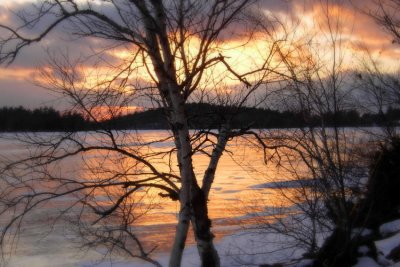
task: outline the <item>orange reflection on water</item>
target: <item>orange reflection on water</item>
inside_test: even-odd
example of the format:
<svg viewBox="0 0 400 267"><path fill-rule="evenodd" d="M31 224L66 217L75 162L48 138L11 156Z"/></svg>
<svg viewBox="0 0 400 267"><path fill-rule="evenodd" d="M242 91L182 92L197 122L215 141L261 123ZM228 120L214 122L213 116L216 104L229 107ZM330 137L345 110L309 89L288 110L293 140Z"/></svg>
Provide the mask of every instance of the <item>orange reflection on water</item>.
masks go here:
<svg viewBox="0 0 400 267"><path fill-rule="evenodd" d="M227 148L230 153L224 153L218 166L214 182L209 198L209 215L213 222L214 231L219 239L243 224L251 222L251 216L256 212L262 214L269 205L269 207L290 205L278 190L263 188L262 184L275 180L283 180L288 179L287 174L273 164L265 165L262 151L250 146L244 146L242 142L230 144ZM167 197L160 197L161 190L153 188L143 188L131 195L129 199L130 203L135 203L138 215L134 222L135 227L139 227L142 234L152 236L151 240L168 245L173 235L179 211L179 203ZM103 180L118 173L122 174L118 181L126 181L151 177L149 168L129 157L121 157L116 154L95 151L85 159L86 171L80 174L87 179L98 179ZM166 138L169 133L162 131L141 131L138 138L133 132L131 150L144 155L151 154L155 155L146 159L160 172L179 174L177 166L175 153L164 154L161 152L169 152L173 145L172 140L154 143L141 147L141 144L147 144L152 141ZM126 190L123 186L105 190L97 190L95 194L95 203L101 206L111 206ZM204 154L194 154L193 159L195 173L201 185L203 175L209 163L209 157ZM165 184L159 179L153 182ZM122 175L134 172L137 175ZM291 194L289 189L286 194Z"/></svg>
<svg viewBox="0 0 400 267"><path fill-rule="evenodd" d="M263 214L268 207L283 206L292 204L283 198L278 190L262 187L266 182L289 179L287 174L273 164L265 165L263 152L254 147L245 145L241 142L233 142L226 147L229 152L224 153L218 166L213 186L209 196L209 215L213 222L213 231L218 239L237 230L242 224L253 223L253 217L255 213ZM90 223L97 222L99 215L94 214L90 207L94 207L103 212L116 204L119 198L133 187L125 187L122 183L146 179L153 176L148 166L130 157L106 150L88 152L83 156L71 157L54 167L52 172L60 174L74 181L97 185L84 190L48 203L43 211L49 216L75 203L76 207L70 210L70 216L81 216L82 220ZM120 209L116 211L118 216L112 219L107 217L97 223L113 224L117 225L128 208L132 208L130 222L138 236L150 243L156 243L159 250L167 250L170 246L174 233L179 211L179 203L168 198L159 196L160 189L143 187L137 190L119 205ZM160 172L178 174L175 152L169 153L173 145L173 139L167 139L169 134L165 131L139 131L116 135L116 142L133 154L142 156ZM194 170L200 185L204 174L209 162L209 157L203 154L194 154L193 158ZM85 142L95 144L101 143L105 145L108 141L98 133L85 134ZM58 186L58 182L48 180L46 184L39 185L52 190ZM83 204L87 204L84 208L91 212L80 215ZM160 178L150 182L160 184L166 184ZM108 183L121 183L118 186L104 186ZM70 189L81 185L78 183L69 185ZM193 237L191 233L188 242L193 244ZM36 220L29 223L44 223ZM290 189L285 192L290 195ZM175 182L179 189L179 183ZM43 219L48 217L39 216Z"/></svg>

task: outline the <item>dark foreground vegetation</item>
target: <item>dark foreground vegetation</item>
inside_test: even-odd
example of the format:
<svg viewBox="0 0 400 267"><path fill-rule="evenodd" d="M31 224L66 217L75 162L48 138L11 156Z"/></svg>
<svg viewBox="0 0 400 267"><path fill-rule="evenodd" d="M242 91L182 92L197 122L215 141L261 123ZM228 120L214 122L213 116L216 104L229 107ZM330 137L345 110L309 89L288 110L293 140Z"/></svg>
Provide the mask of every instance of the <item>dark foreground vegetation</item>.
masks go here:
<svg viewBox="0 0 400 267"><path fill-rule="evenodd" d="M360 258L371 258L385 266L397 266L400 261L400 245L397 240L399 239L400 231L399 225L400 221L400 199L398 196L398 191L400 184L400 137L395 137L384 144L381 144L379 149L370 156L369 176L365 187L359 192L360 196L358 201L348 201L346 206L348 217L347 227L341 227L342 221L346 218L336 218L333 212L328 213L332 220L334 229L324 242L320 249L314 254L305 254L304 257L309 259L308 263L299 265L303 267L318 267L335 266L348 267L355 266ZM388 248L386 254L382 254L379 247L384 241L387 247L392 242L392 248ZM282 266L286 266L286 263L278 263L272 265L266 264L259 267ZM328 210L330 204L326 203ZM364 266L359 264L356 266Z"/></svg>
<svg viewBox="0 0 400 267"><path fill-rule="evenodd" d="M352 109L334 114L326 113L324 116L324 120L304 112L290 111L280 111L268 109L243 107L239 109L233 107L213 105L204 103L197 104L188 104L186 109L189 117L189 124L192 129L219 128L220 122L230 115L235 115L232 123L232 127L237 129L244 128L294 128L310 126L321 126L322 121L326 127L333 126L333 125L345 127L384 126L398 126L400 119L400 109L389 108L384 114L377 114L367 113L361 114L357 111ZM70 112L62 113L50 107L44 107L31 110L21 107L4 107L0 109L0 131L73 131L96 130L105 126L112 129L168 129L169 127L163 109L152 109L144 111L116 117L106 120L96 122L91 119L89 119L77 112Z"/></svg>
<svg viewBox="0 0 400 267"><path fill-rule="evenodd" d="M366 189L363 193L364 197L357 203L348 203L350 218L351 232L354 237L349 239L345 232L338 227L333 232L330 237L326 240L318 255L314 266L352 266L357 263L357 258L367 255L379 262L386 256L385 260L397 262L400 260L400 244L396 247L387 255L378 255L375 242L396 235L396 231L390 234L383 232L381 226L385 224L399 219L400 198L398 196L398 188L400 188L400 170L399 166L400 158L400 139L397 137L381 147L372 157ZM370 229L366 231L355 238L356 234L354 234L361 229ZM365 251L360 250L360 246L366 248Z"/></svg>

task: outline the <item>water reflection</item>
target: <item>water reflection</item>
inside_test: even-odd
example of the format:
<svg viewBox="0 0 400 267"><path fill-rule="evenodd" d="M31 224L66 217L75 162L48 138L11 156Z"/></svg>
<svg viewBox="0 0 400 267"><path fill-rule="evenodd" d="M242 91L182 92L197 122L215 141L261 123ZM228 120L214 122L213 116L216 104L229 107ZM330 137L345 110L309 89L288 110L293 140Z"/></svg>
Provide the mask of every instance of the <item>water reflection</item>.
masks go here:
<svg viewBox="0 0 400 267"><path fill-rule="evenodd" d="M253 146L244 145L244 140L240 140L230 144L220 161L209 198L209 215L213 222L213 228L217 239L222 237L236 229L242 224L251 221L248 213L261 212L267 206L286 205L280 193L273 189L254 186L270 181L290 179L285 169L279 168L272 163L265 165L262 151ZM152 188L140 190L130 198L130 202L135 202L139 214L146 213L135 220L134 224L147 239L156 240L160 250L165 250L171 242L179 210L179 203L168 198L159 197L160 190ZM144 179L152 174L146 175L149 168L129 157L125 157L105 151L103 152L97 151L87 154L83 160L79 158L70 159L63 168L73 168L68 171L81 170L78 174L86 180L102 181L116 174L129 175L129 179ZM172 173L178 176L178 171L175 153L171 152L173 145L172 140L168 139L168 133L163 131L140 131L139 135L133 134L124 137L125 146L137 153L144 155L153 155L145 159L151 163L161 172ZM106 206L111 204L111 200L115 200L115 196L120 196L124 191L120 188L109 189L96 191L95 199L97 204ZM200 184L203 175L208 165L209 157L202 153L196 153L193 157L195 172ZM190 237L189 244L194 240ZM143 175L133 176L138 173ZM95 137L90 137L95 141ZM156 181L161 184L161 180Z"/></svg>
<svg viewBox="0 0 400 267"><path fill-rule="evenodd" d="M253 223L252 213L262 213L269 207L291 205L282 195L280 190L255 185L264 184L268 181L283 181L292 178L285 168L279 167L273 163L265 164L263 152L240 139L229 144L218 165L213 186L209 196L209 215L213 222L213 231L216 235L217 240L237 230L242 224ZM153 175L146 164L126 155L106 150L95 150L87 152L84 156L78 155L67 158L60 163L47 166L47 171L56 177L62 177L78 183L71 183L68 188L72 190L80 185L79 182L102 184L109 182L124 182L140 179L149 179ZM169 247L174 234L180 204L168 198L159 196L160 190L144 188L140 188L128 198L127 207L134 207L134 217L132 221L135 232L146 241L147 246L158 245L158 251L166 251ZM121 186L88 188L83 191L67 195L42 205L40 210L31 215L26 221L31 227L43 225L65 208L75 204L74 209L70 209L66 214L72 219L77 215L83 221L93 222L96 218L82 212L81 201L106 208L112 206L127 189L121 183ZM116 135L116 142L133 154L142 156L148 162L155 166L158 171L178 175L175 152L172 150L173 142L166 131L139 131ZM12 157L24 157L28 152L29 146L24 148L10 141L0 141L0 152ZM209 157L202 153L197 153L193 156L194 170L196 175L200 181L208 165ZM81 142L87 144L110 145L101 133L79 133ZM55 190L60 184L56 180L46 179L45 183L31 184L37 190ZM287 197L298 192L292 189L284 189ZM188 243L193 245L193 237L190 233ZM160 179L151 182L161 184L166 183ZM49 138L50 133L43 133L43 138ZM109 219L108 224L116 223ZM48 246L58 245L49 243ZM299 164L298 171L302 168Z"/></svg>

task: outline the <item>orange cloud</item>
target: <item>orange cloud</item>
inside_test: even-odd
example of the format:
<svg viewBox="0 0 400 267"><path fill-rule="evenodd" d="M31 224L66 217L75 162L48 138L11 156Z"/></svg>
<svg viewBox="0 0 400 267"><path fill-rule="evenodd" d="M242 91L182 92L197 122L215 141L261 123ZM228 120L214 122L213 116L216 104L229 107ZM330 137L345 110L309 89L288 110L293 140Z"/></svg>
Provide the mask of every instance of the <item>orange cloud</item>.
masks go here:
<svg viewBox="0 0 400 267"><path fill-rule="evenodd" d="M8 79L12 79L20 81L25 80L27 80L33 78L37 73L37 69L29 68L17 67L13 67L5 68L7 67L4 67L0 68L0 80Z"/></svg>

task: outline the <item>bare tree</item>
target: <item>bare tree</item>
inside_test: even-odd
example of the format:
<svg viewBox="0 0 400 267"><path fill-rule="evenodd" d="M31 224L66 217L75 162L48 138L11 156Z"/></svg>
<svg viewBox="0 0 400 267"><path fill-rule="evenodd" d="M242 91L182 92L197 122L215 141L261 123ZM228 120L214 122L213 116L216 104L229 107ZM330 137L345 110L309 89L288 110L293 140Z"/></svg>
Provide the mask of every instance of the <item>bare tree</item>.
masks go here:
<svg viewBox="0 0 400 267"><path fill-rule="evenodd" d="M357 239L357 234L354 234L353 229L357 214L354 204L360 199L364 179L367 175L368 162L365 155L359 153L361 146L372 149L371 145L365 146L365 140L353 130L346 128L343 120L352 110L357 109L351 74L346 65L347 57L342 32L344 19L332 10L331 1L318 1L323 15L315 24L322 36L307 32L305 37L296 42L279 47L278 51L289 75L282 84L283 89L277 96L279 103L287 109L297 112L301 118L304 126L297 129L275 131L266 136L266 140L275 140L275 144L280 147L277 164L293 179L292 186L277 188L284 204L271 212L275 219L265 222L260 226L264 230L290 236L293 245L304 247L308 257L316 258L324 266L344 266L354 254L355 246L353 241Z"/></svg>
<svg viewBox="0 0 400 267"><path fill-rule="evenodd" d="M378 113L380 121L380 126L383 130L386 139L390 139L396 136L396 121L393 120L387 112L392 108L398 108L399 104L399 74L384 68L382 63L379 58L373 57L370 52L367 50L365 51L366 57L361 60L361 65L359 71L355 76L355 85L360 96L359 106L368 113Z"/></svg>
<svg viewBox="0 0 400 267"><path fill-rule="evenodd" d="M360 74L358 78L361 80L365 80L363 86L370 84L370 88L368 90L370 98L374 98L372 106L379 109L388 105L399 104L399 97L398 74L398 69L394 70L382 65L380 61L380 57L376 57L366 48L364 48L366 57L361 62ZM399 28L400 26L400 19L399 15L400 3L398 0L379 0L373 1L372 5L367 8L362 9L361 12L367 15L386 31L392 39L391 41L394 45L398 45L400 40Z"/></svg>
<svg viewBox="0 0 400 267"><path fill-rule="evenodd" d="M392 42L395 43L399 43L400 39L400 19L398 15L400 6L400 2L397 0L379 0L374 2L374 7L370 10L364 11L370 16L381 26L393 37Z"/></svg>
<svg viewBox="0 0 400 267"><path fill-rule="evenodd" d="M12 63L21 50L36 42L40 42L63 24L73 36L102 39L108 46L95 52L105 57L110 49L120 49L128 54L121 62L114 64L101 59L95 63L92 73L78 67L89 61L85 57L72 63L67 54L51 56L41 78L41 84L68 99L73 107L102 127L94 133L63 133L46 136L26 136L20 140L33 147L28 157L3 166L2 205L1 215L12 216L3 231L1 241L5 243L5 235L23 220L27 213L46 202L68 195L77 195L77 201L68 208L76 207L81 210L79 219L89 210L96 216L90 220L94 225L115 214L121 214L120 228L106 230L108 243L132 254L132 250L115 237L114 233L123 233L136 243L136 256L156 264L149 256L153 249L146 250L130 230L130 225L135 217L130 203L134 197L148 191L158 190L160 196L179 201L180 205L178 222L170 258L169 266L180 266L190 223L193 229L202 266L220 266L219 257L214 245L210 219L208 215L208 199L219 161L228 141L242 135L253 134L245 128L237 130L230 129L230 122L242 105L259 105L266 98L264 91L276 72L271 67L274 57L276 42L265 41L268 53L261 56L261 61L244 73L239 73L224 54L227 50L224 39L233 32L242 38L241 46L246 46L251 39L251 34L246 38L237 23L244 27L250 22L266 26L262 18L255 20L250 9L254 1L245 0L235 1L162 1L158 0L140 1L133 0L86 2L71 0L50 0L35 6L33 11L20 16L22 24L18 27L0 25L3 34L0 43L0 63ZM117 116L122 109L139 99L144 99L164 108L171 132L164 138L153 140L145 140L139 135L113 131L112 126L100 119L98 107L105 108L109 117ZM190 132L185 106L188 102L203 101L209 99L231 107L236 111L222 117L217 126L217 132L206 129ZM82 156L81 166L89 177L67 175L61 171L54 173L54 167L61 162L77 156ZM209 163L200 185L193 168L193 157L194 153L204 153L209 156ZM152 145L171 140L174 144L173 148L165 150L154 149ZM101 158L94 161L87 156L93 153L101 153ZM107 199L106 203L101 203L95 195L104 195ZM92 232L92 236L104 238L104 233ZM234 85L226 85L226 78L236 81ZM146 73L149 79L140 79L140 73ZM35 35L28 34L32 28L37 30ZM156 163L168 159L162 165ZM36 185L44 185L39 190Z"/></svg>

